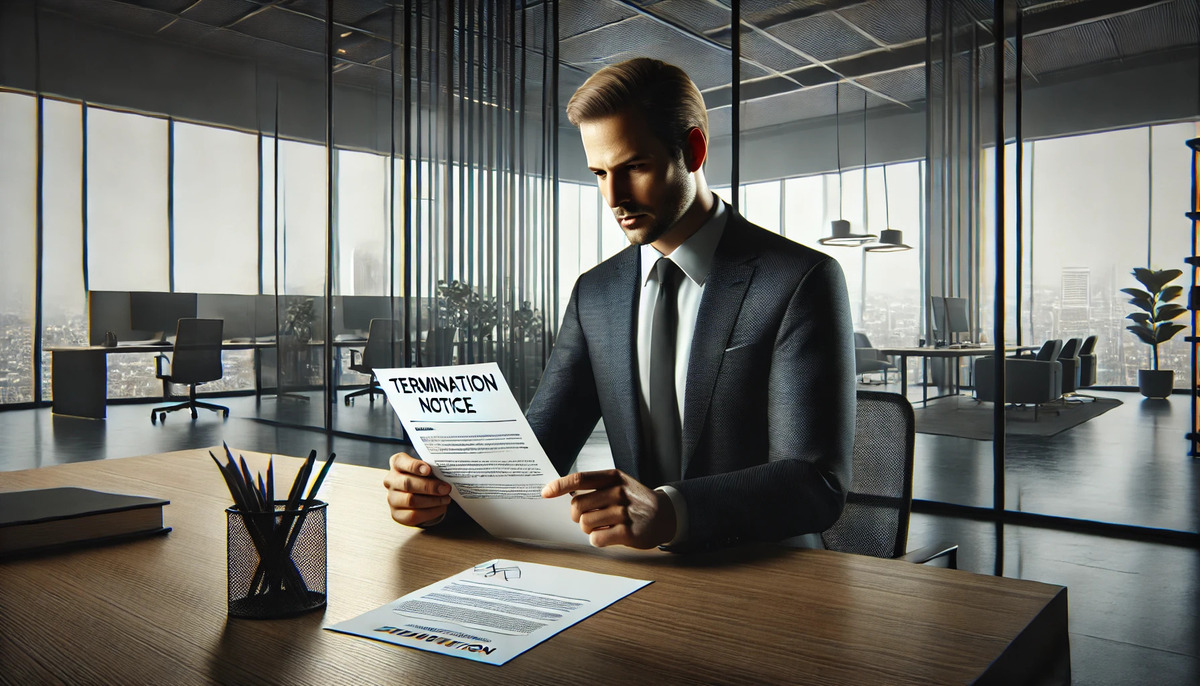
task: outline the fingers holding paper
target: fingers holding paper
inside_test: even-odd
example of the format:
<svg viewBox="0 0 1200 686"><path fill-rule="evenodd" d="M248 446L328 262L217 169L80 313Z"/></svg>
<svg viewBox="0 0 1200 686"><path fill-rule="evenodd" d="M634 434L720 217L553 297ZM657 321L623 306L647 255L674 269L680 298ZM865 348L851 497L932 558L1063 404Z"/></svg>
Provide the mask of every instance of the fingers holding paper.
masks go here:
<svg viewBox="0 0 1200 686"><path fill-rule="evenodd" d="M650 489L618 469L574 473L550 482L543 488L542 497L551 498L573 493L571 512L572 518L589 537L593 546L623 545L643 549L652 548L670 541L675 533L676 522L675 511L666 493Z"/></svg>
<svg viewBox="0 0 1200 686"><path fill-rule="evenodd" d="M451 485L432 476L432 470L428 464L405 453L396 453L390 459L391 468L383 481L392 517L396 522L409 526L419 526L435 523L443 517L451 500L449 496Z"/></svg>

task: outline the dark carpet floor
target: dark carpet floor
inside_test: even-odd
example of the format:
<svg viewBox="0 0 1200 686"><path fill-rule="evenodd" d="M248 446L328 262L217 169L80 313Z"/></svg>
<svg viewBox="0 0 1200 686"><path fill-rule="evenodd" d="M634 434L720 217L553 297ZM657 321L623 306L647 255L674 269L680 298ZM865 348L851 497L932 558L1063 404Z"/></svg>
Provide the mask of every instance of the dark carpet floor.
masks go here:
<svg viewBox="0 0 1200 686"><path fill-rule="evenodd" d="M914 408L917 432L990 441L993 436L994 404L986 402L978 402L968 396L957 396L931 402L924 408L918 406ZM1097 398L1090 402L1051 403L1036 410L1030 406L1011 406L1006 409L1006 434L1018 435L1050 437L1077 426L1120 405L1121 401L1110 398Z"/></svg>

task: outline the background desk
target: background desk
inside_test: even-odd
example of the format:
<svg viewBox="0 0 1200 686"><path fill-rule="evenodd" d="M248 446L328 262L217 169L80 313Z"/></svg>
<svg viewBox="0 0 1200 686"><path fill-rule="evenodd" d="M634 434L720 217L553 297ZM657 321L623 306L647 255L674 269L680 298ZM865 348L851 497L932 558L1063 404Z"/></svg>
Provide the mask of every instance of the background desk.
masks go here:
<svg viewBox="0 0 1200 686"><path fill-rule="evenodd" d="M994 353L994 348L989 346L967 348L931 347L904 347L878 348L879 354L900 357L901 395L907 396L907 357L952 359L956 360L950 395L957 395L959 391L959 373L957 361L963 358L990 356ZM1037 349L1037 346L1007 346L1003 349L1006 355L1022 351ZM945 397L945 394L929 398L927 379L922 380L922 402L926 404L929 400Z"/></svg>
<svg viewBox="0 0 1200 686"><path fill-rule="evenodd" d="M52 411L56 414L102 419L106 417L107 391L107 356L111 354L146 353L171 353L174 347L167 345L119 345L115 347L93 346L54 347L48 348L51 355L52 377ZM222 350L254 350L274 346L275 342L254 342L234 343L226 341L222 345ZM255 360L256 392L261 390L259 362ZM153 374L153 368L149 368L146 373Z"/></svg>
<svg viewBox="0 0 1200 686"><path fill-rule="evenodd" d="M71 485L170 498L164 517L174 531L165 536L48 557L0 563L0 616L6 622L0 648L0 682L27 683L436 683L644 683L737 681L751 683L1033 683L1046 674L1069 680L1066 588L832 552L759 547L688 556L620 549L560 549L490 539L471 524L435 533L393 524L384 498L382 470L336 464L321 492L329 504L329 602L325 611L276 622L226 619L225 507L231 504L220 475L205 450L100 461L5 473L4 490ZM652 584L498 668L330 632L320 627L350 618L480 562L500 557L654 580ZM277 479L291 480L299 460L276 458ZM265 467L265 460L247 456L254 471Z"/></svg>

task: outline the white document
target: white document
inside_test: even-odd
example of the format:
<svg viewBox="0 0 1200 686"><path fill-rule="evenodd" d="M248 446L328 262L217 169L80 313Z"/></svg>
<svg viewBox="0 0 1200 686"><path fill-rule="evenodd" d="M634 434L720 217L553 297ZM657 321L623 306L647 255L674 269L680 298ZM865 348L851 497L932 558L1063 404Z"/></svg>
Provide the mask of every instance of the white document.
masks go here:
<svg viewBox="0 0 1200 686"><path fill-rule="evenodd" d="M496 363L439 367L379 369L373 371L420 458L430 464L434 475L452 485L451 498L493 536L551 541L588 545L590 539L570 517L570 497L542 499L541 488L560 476L539 444Z"/></svg>
<svg viewBox="0 0 1200 686"><path fill-rule="evenodd" d="M499 559L484 563L402 597L393 602L349 620L325 628L335 631L496 665L503 664L554 635L652 582L538 564Z"/></svg>

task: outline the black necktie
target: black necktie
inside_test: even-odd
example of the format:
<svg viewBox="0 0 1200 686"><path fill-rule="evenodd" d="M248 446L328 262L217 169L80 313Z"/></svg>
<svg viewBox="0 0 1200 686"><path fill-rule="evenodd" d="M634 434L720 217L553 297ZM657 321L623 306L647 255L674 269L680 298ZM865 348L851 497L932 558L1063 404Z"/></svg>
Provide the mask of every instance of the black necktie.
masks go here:
<svg viewBox="0 0 1200 686"><path fill-rule="evenodd" d="M650 408L653 455L659 474L659 483L646 483L652 487L681 478L681 428L675 380L676 335L678 326L677 290L682 272L672 261L664 257L655 264L659 286L654 308L651 333L650 372Z"/></svg>

